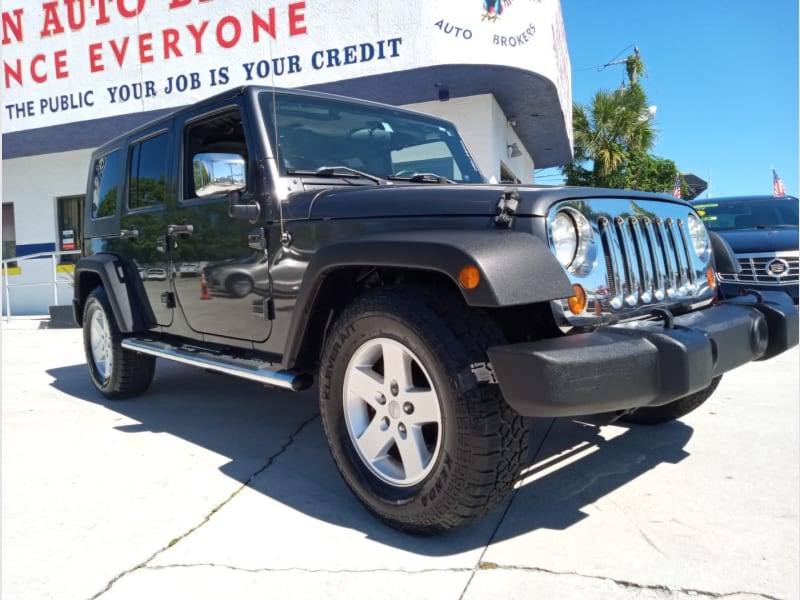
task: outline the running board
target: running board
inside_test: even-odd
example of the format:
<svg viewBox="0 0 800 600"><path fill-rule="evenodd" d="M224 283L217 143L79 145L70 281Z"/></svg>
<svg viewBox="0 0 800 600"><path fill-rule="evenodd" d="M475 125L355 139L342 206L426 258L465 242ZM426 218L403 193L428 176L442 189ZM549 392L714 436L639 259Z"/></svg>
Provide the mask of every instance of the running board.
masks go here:
<svg viewBox="0 0 800 600"><path fill-rule="evenodd" d="M313 378L309 375L287 370L270 370L273 364L230 356L191 346L171 344L163 341L139 338L125 338L121 344L124 349L174 361L258 382L269 386L296 391L307 389L313 384Z"/></svg>

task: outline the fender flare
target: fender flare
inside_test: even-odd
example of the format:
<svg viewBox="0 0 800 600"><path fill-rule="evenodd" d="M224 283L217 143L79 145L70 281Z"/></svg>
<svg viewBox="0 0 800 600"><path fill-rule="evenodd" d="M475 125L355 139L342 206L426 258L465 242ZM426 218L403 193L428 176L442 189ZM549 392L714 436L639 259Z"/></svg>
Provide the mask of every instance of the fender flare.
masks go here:
<svg viewBox="0 0 800 600"><path fill-rule="evenodd" d="M393 267L437 272L448 277L461 292L467 305L478 307L501 307L537 303L569 297L574 294L571 284L547 244L532 234L505 230L412 230L360 235L320 248L311 259L304 275L287 335L284 362L288 366L293 365L300 351L308 323L320 290L326 278L338 269L348 267ZM480 270L481 282L475 289L468 290L458 285L458 274L461 268L470 263Z"/></svg>
<svg viewBox="0 0 800 600"><path fill-rule="evenodd" d="M734 274L741 272L741 267L735 257L735 254L728 242L721 236L717 233L709 230L708 233L711 241L712 251L714 259L714 265L716 270L721 273Z"/></svg>
<svg viewBox="0 0 800 600"><path fill-rule="evenodd" d="M73 310L75 321L79 326L83 325L83 308L86 299L95 286L90 283L95 277L88 278L87 274L94 274L101 282L106 291L117 325L122 333L126 333L150 329L156 326L156 321L137 271L133 264L114 254L108 253L100 253L82 258L76 263L74 285Z"/></svg>

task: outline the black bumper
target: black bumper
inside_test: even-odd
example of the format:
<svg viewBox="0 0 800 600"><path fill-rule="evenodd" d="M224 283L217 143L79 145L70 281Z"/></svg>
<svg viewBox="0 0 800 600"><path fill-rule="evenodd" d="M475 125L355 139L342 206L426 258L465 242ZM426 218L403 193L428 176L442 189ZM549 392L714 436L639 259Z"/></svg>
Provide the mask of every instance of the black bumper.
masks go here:
<svg viewBox="0 0 800 600"><path fill-rule="evenodd" d="M597 331L532 342L492 347L488 351L495 375L508 404L520 414L528 416L568 416L599 413L664 404L708 387L713 378L751 361L770 358L798 344L798 311L785 294L773 293L760 298L742 297L699 311L660 321L641 321L602 328Z"/></svg>

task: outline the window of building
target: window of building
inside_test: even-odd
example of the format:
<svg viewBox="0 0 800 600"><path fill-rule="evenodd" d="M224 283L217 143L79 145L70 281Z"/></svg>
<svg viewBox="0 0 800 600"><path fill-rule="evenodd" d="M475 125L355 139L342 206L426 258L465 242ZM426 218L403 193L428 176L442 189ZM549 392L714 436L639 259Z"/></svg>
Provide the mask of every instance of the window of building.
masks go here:
<svg viewBox="0 0 800 600"><path fill-rule="evenodd" d="M4 203L2 206L2 260L17 257L16 248L15 228L14 217L14 205L11 203ZM16 262L11 262L7 265L12 268L17 266Z"/></svg>
<svg viewBox="0 0 800 600"><path fill-rule="evenodd" d="M57 197L57 233L58 239L57 250L64 251L71 251L80 250L83 238L82 234L83 212L84 196ZM74 263L79 258L79 254L60 255L60 263Z"/></svg>
<svg viewBox="0 0 800 600"><path fill-rule="evenodd" d="M93 180L92 218L101 218L114 215L116 211L119 180L120 152L117 150L97 159L94 165Z"/></svg>
<svg viewBox="0 0 800 600"><path fill-rule="evenodd" d="M150 138L131 146L131 157L129 167L129 179L130 183L128 201L128 207L133 210L159 206L164 203L167 185L168 143L168 136L164 133Z"/></svg>
<svg viewBox="0 0 800 600"><path fill-rule="evenodd" d="M520 179L516 177L514 173L506 164L501 161L500 166L500 182L506 184L517 184L521 183Z"/></svg>

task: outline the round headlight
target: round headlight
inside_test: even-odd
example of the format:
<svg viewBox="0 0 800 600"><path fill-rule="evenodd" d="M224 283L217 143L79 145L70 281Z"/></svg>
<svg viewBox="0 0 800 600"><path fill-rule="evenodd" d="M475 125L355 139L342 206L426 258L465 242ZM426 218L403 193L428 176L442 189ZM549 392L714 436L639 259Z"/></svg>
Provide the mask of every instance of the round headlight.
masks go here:
<svg viewBox="0 0 800 600"><path fill-rule="evenodd" d="M578 245L578 231L574 221L564 210L556 214L551 223L551 238L555 254L558 261L566 268L570 266L574 259Z"/></svg>
<svg viewBox="0 0 800 600"><path fill-rule="evenodd" d="M695 254L704 262L708 260L710 256L710 240L705 227L700 219L693 213L689 213L687 221L690 236Z"/></svg>
<svg viewBox="0 0 800 600"><path fill-rule="evenodd" d="M593 233L589 222L581 212L570 208L565 208L556 213L551 222L550 233L553 249L557 259L564 268L575 274L584 275L593 268L594 259Z"/></svg>

